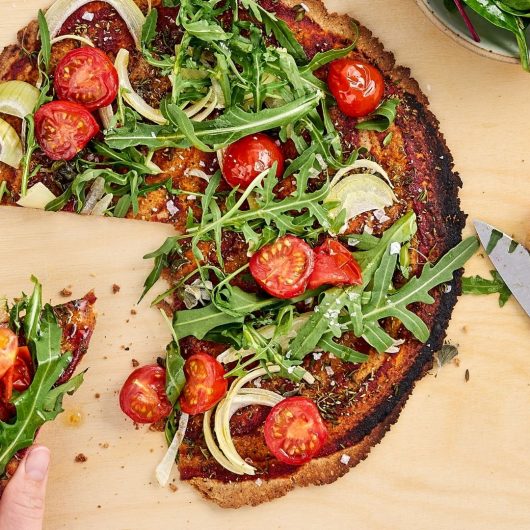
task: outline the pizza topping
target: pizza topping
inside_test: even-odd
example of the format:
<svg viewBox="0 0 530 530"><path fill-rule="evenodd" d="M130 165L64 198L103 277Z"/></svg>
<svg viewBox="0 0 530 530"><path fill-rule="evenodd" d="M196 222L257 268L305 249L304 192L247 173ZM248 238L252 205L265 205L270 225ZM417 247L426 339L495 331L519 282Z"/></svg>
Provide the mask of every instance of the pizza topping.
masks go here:
<svg viewBox="0 0 530 530"><path fill-rule="evenodd" d="M252 256L249 265L253 277L264 290L273 296L286 299L296 297L305 291L314 267L314 254L310 246L304 241L296 237L290 235L277 239L274 243L264 246Z"/></svg>
<svg viewBox="0 0 530 530"><path fill-rule="evenodd" d="M50 36L53 38L60 32L66 20L80 8L94 0L56 0L46 12L45 16L49 29ZM137 5L133 0L102 0L112 6L125 22L131 33L137 46L140 47L141 36L145 18L143 14Z"/></svg>
<svg viewBox="0 0 530 530"><path fill-rule="evenodd" d="M317 407L312 400L304 397L293 397L284 400L272 408L266 420L264 428L265 439L268 447L275 457L288 464L295 465L301 465L309 461L318 453L328 437L328 431L321 417Z"/></svg>
<svg viewBox="0 0 530 530"><path fill-rule="evenodd" d="M172 406L166 395L165 389L166 377L165 370L157 365L148 365L139 368L133 371L125 382L120 392L119 400L122 411L134 421L138 423L155 423L167 417L172 410Z"/></svg>
<svg viewBox="0 0 530 530"><path fill-rule="evenodd" d="M340 285L342 286L360 284L362 283L362 273L360 267L353 257L350 251L340 243L333 239L327 239L324 244L314 249L315 257L315 266L309 280L308 289L315 289L323 285Z"/></svg>
<svg viewBox="0 0 530 530"><path fill-rule="evenodd" d="M329 67L328 80L328 85L341 111L349 117L363 117L372 113L379 105L383 99L385 88L384 80L380 71L369 63L358 59L342 58L331 63Z"/></svg>
<svg viewBox="0 0 530 530"><path fill-rule="evenodd" d="M24 207L44 210L48 204L56 198L54 194L41 182L38 182L30 188L25 196L20 198L17 202L18 205Z"/></svg>
<svg viewBox="0 0 530 530"><path fill-rule="evenodd" d="M19 167L23 156L23 150L20 138L14 128L6 121L0 118L0 161L16 169Z"/></svg>
<svg viewBox="0 0 530 530"><path fill-rule="evenodd" d="M0 380L6 373L6 372L14 366L18 348L18 340L16 334L7 328L0 328Z"/></svg>
<svg viewBox="0 0 530 530"><path fill-rule="evenodd" d="M27 82L16 80L0 82L0 112L20 118L23 118L32 112L36 106L39 95L39 90Z"/></svg>
<svg viewBox="0 0 530 530"><path fill-rule="evenodd" d="M266 171L276 164L276 176L280 178L284 170L284 157L282 152L276 143L268 136L262 133L258 133L244 138L232 144L224 151L222 159L222 171L224 179L233 187L239 187L239 189L246 189L257 176Z"/></svg>
<svg viewBox="0 0 530 530"><path fill-rule="evenodd" d="M155 475L160 486L166 486L169 480L170 474L176 460L180 446L186 433L189 419L189 415L185 413L182 413L179 420L178 428L168 449L168 450L162 460L157 467L155 471Z"/></svg>
<svg viewBox="0 0 530 530"><path fill-rule="evenodd" d="M182 411L191 415L198 414L210 409L223 398L226 393L228 384L223 367L218 361L209 355L204 353L198 353L191 356L186 362L184 366L184 371L186 378L186 383L182 391L180 398L180 406Z"/></svg>
<svg viewBox="0 0 530 530"><path fill-rule="evenodd" d="M86 108L91 111L101 108L110 104L116 97L118 89L118 75L114 66L105 53L95 48L87 47L81 47L70 52L60 61L55 71L54 80L54 85L59 99L65 100L81 104Z"/></svg>
<svg viewBox="0 0 530 530"><path fill-rule="evenodd" d="M70 160L87 145L90 140L99 132L99 127L96 121L87 109L77 103L62 101L56 101L45 104L35 113L35 127L37 140L42 150L53 160Z"/></svg>

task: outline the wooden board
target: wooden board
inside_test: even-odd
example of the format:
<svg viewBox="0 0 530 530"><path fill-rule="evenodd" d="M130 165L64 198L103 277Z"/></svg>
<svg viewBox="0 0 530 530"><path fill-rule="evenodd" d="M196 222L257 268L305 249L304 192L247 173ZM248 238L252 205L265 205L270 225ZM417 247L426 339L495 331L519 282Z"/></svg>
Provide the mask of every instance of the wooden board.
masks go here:
<svg viewBox="0 0 530 530"><path fill-rule="evenodd" d="M161 433L136 431L118 408L117 393L135 358L142 362L154 361L170 338L157 312L142 302L136 316L131 314L149 266L140 256L159 245L170 231L169 227L119 220L81 218L67 214L52 214L0 207L1 246L4 255L0 261L1 291L11 296L30 288L29 277L33 272L44 282L45 298L60 302L59 290L71 284L76 297L95 287L98 297L99 323L83 367L90 367L84 387L66 402L66 415L43 430L39 441L50 445L53 455L46 519L47 530L133 530L163 528L322 528L334 524L336 528L385 529L530 529L530 363L529 359L530 321L512 300L500 311L495 297L461 299L448 332L451 340L460 347L460 367L451 365L422 379L397 424L365 462L331 486L300 489L269 505L228 512L202 500L191 488L177 481L178 492L157 487L152 472L166 449ZM378 34L401 63L410 67L431 100L465 183L461 201L470 219L481 217L523 241L530 242L530 138L528 134L530 76L515 66L490 61L464 50L438 31L418 10L413 0L329 0L329 8L350 12ZM14 41L15 32L36 15L37 8L47 6L47 0L1 0L0 5L0 45ZM468 273L485 273L492 266L482 255L469 264ZM87 455L86 463L73 463L78 452ZM120 293L112 294L112 283L121 285ZM82 420L75 427L68 418ZM466 369L471 373L468 383L464 378Z"/></svg>

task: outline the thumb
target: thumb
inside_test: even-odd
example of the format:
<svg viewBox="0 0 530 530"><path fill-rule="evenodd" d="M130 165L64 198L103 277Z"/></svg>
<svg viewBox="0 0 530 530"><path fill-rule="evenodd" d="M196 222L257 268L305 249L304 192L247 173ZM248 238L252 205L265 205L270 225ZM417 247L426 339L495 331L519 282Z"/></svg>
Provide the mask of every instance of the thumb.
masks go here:
<svg viewBox="0 0 530 530"><path fill-rule="evenodd" d="M48 476L48 469L50 458L50 450L43 446L33 446L29 450L13 477L8 484L0 501L0 530L41 530L43 523L46 485Z"/></svg>

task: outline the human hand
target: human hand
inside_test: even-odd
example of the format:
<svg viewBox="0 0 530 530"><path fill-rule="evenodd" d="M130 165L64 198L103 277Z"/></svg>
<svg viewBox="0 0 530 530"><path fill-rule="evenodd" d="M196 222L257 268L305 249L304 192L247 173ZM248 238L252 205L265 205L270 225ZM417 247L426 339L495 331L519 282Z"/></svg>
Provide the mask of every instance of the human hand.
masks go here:
<svg viewBox="0 0 530 530"><path fill-rule="evenodd" d="M0 530L41 530L43 523L46 485L48 476L48 469L50 458L50 451L46 447L35 445L30 448L19 465L17 470L7 486L0 501Z"/></svg>

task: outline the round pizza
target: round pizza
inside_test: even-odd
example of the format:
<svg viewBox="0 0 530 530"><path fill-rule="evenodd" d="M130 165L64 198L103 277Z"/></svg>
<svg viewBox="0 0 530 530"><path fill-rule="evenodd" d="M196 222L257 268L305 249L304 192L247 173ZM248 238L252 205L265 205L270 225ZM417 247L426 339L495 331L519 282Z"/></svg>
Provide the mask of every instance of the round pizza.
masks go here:
<svg viewBox="0 0 530 530"><path fill-rule="evenodd" d="M453 160L426 99L408 69L396 66L393 57L367 29L349 17L328 13L320 0L117 0L58 0L19 34L18 43L4 49L0 60L0 197L3 204L173 224L176 234L147 256L154 263L143 293L163 310L172 338L164 357L136 369L121 388L120 407L134 422L151 424L164 430L170 448L155 472L159 482L166 485L176 460L181 477L223 508L255 505L285 494L296 486L330 484L362 460L396 420L416 381L432 366L433 354L441 347L460 286L460 269L477 248L477 239L460 240L465 218L458 204L459 177L452 171Z"/></svg>

